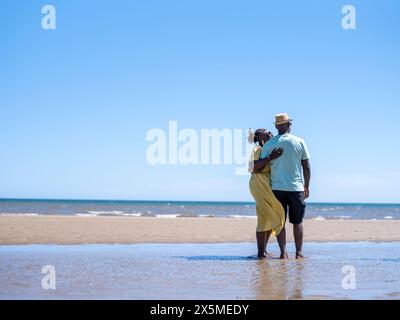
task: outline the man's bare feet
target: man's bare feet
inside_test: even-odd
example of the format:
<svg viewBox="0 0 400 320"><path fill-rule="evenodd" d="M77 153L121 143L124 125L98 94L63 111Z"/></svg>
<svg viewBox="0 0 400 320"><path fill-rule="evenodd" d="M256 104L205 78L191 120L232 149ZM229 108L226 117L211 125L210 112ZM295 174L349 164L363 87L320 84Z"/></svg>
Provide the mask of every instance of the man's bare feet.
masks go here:
<svg viewBox="0 0 400 320"><path fill-rule="evenodd" d="M299 259L303 259L304 257L302 253L300 252L296 252L296 257L294 258Z"/></svg>
<svg viewBox="0 0 400 320"><path fill-rule="evenodd" d="M285 253L280 255L280 259L282 260L289 259L289 257L287 253L285 251Z"/></svg>

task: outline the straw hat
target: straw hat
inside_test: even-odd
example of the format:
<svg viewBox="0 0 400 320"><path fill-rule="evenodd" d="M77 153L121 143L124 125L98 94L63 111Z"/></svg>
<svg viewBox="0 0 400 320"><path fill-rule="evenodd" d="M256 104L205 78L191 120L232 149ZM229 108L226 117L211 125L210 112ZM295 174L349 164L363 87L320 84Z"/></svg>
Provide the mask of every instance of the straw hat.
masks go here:
<svg viewBox="0 0 400 320"><path fill-rule="evenodd" d="M282 114L277 114L275 117L275 124L278 125L289 123L293 120L291 119L290 119L287 113L280 113Z"/></svg>

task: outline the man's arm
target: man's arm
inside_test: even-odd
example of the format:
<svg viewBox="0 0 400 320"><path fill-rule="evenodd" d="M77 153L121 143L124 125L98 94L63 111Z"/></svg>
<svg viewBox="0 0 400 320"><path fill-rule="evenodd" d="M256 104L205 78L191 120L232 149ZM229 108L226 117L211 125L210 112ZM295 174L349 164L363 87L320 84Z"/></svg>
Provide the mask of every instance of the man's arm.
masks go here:
<svg viewBox="0 0 400 320"><path fill-rule="evenodd" d="M304 182L304 197L306 200L309 196L309 186L311 175L310 163L308 159L306 160L301 160L302 168L303 168Z"/></svg>

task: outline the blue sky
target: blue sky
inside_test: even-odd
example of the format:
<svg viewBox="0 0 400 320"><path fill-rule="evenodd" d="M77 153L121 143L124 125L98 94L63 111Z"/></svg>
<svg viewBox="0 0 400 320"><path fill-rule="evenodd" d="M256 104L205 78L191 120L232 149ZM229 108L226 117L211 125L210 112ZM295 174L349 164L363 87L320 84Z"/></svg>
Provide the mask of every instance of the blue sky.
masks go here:
<svg viewBox="0 0 400 320"><path fill-rule="evenodd" d="M292 133L305 138L312 156L311 201L378 202L400 202L400 156L398 124L400 116L400 2L396 0L328 1L213 1L209 0L123 1L7 1L0 3L0 181L0 197L42 198L193 200L252 200L248 188L248 176L235 176L235 165L149 165L146 160L146 133L153 128L167 129L169 120L177 120L179 129L191 128L197 131L203 128L273 128L274 114L287 111L295 120ZM41 27L41 7L47 4L56 6L57 29L44 31ZM357 9L357 30L341 29L341 8L348 3Z"/></svg>

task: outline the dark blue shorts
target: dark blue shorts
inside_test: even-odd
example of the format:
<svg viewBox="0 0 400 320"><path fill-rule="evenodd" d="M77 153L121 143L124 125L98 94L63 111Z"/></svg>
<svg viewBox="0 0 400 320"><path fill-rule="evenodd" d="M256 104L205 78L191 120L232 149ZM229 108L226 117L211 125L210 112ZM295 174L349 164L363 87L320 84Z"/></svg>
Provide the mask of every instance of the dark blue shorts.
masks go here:
<svg viewBox="0 0 400 320"><path fill-rule="evenodd" d="M282 205L285 211L285 222L289 214L289 222L293 224L301 224L303 220L305 213L306 204L304 200L304 192L294 192L288 191L272 190L275 196Z"/></svg>

